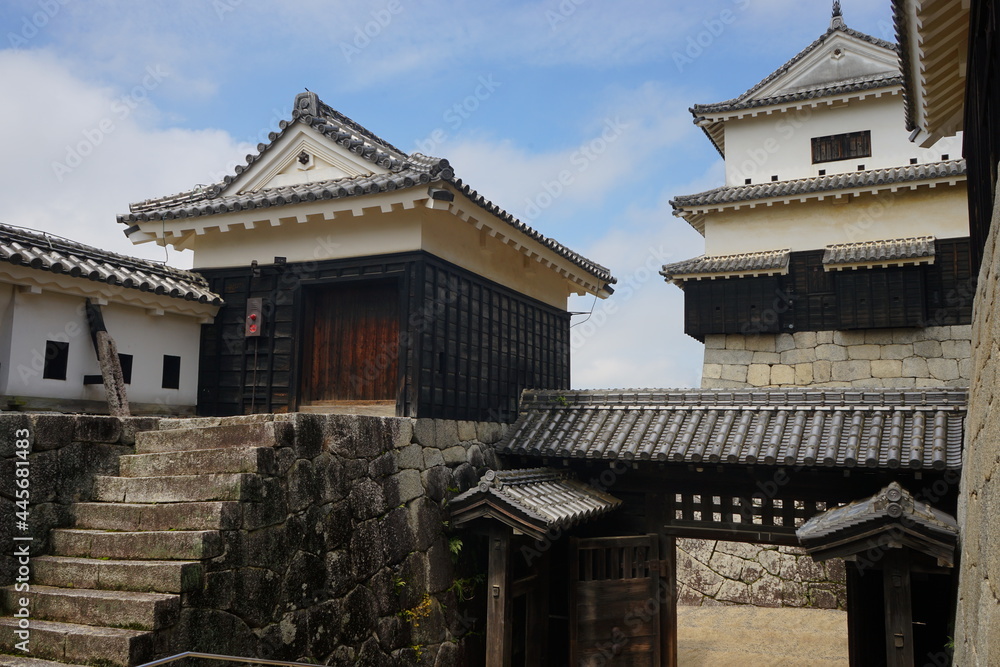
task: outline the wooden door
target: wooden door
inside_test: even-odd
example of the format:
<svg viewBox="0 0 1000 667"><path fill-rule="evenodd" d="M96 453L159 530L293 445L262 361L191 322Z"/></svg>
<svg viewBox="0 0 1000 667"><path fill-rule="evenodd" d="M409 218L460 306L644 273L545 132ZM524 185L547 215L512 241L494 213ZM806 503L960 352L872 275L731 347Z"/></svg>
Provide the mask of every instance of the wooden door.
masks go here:
<svg viewBox="0 0 1000 667"><path fill-rule="evenodd" d="M395 401L398 393L399 345L399 294L397 282L345 283L315 288L307 293L305 303L301 402L314 404L326 402L380 402Z"/></svg>
<svg viewBox="0 0 1000 667"><path fill-rule="evenodd" d="M659 667L661 663L660 616L667 601L665 589L661 585L657 535L631 537L571 539L571 577L570 600L571 666Z"/></svg>

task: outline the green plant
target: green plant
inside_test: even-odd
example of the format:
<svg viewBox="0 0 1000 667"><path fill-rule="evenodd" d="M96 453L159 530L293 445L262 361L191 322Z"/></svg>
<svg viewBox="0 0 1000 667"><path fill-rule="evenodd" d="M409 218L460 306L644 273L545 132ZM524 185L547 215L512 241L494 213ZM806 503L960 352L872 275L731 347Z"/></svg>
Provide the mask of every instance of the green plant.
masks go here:
<svg viewBox="0 0 1000 667"><path fill-rule="evenodd" d="M456 578L449 590L453 591L461 601L467 601L473 599L477 587L485 581L485 574L479 574L472 577L466 578Z"/></svg>
<svg viewBox="0 0 1000 667"><path fill-rule="evenodd" d="M460 553L463 547L463 541L458 537L451 537L449 540L449 550L454 557L457 557Z"/></svg>
<svg viewBox="0 0 1000 667"><path fill-rule="evenodd" d="M565 396L561 395L557 395L555 399L557 403L561 405L562 406L567 406L568 402Z"/></svg>
<svg viewBox="0 0 1000 667"><path fill-rule="evenodd" d="M407 582L398 575L393 575L393 586L394 592L398 595L403 588L407 586Z"/></svg>

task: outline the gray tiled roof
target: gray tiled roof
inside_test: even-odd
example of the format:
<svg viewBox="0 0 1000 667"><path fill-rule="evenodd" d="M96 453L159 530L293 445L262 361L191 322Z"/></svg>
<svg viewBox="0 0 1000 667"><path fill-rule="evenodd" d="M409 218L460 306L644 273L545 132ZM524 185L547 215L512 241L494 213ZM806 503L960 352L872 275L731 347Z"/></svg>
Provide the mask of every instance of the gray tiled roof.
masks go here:
<svg viewBox="0 0 1000 667"><path fill-rule="evenodd" d="M507 438L498 446L502 454L569 459L620 459L636 461L754 465L797 465L811 467L847 467L936 469L961 468L963 427L967 398L965 389L941 389L919 390L793 389L693 390L526 391L522 396L519 417Z"/></svg>
<svg viewBox="0 0 1000 667"><path fill-rule="evenodd" d="M899 70L844 80L821 86L803 89L790 94L774 98L750 99L761 89L784 74L796 64L819 47L835 34L842 33L888 50L897 51L897 46L893 43L882 40L839 24L832 27L812 43L776 70L738 97L714 104L696 104L690 110L696 118L709 114L715 114L747 108L762 106L853 91L902 84L902 78Z"/></svg>
<svg viewBox="0 0 1000 667"><path fill-rule="evenodd" d="M800 543L815 560L864 554L882 553L888 548L909 547L937 559L939 565L954 566L954 552L959 536L959 525L954 517L933 507L928 503L917 499L897 482L893 482L871 497L815 515L796 530L796 535Z"/></svg>
<svg viewBox="0 0 1000 667"><path fill-rule="evenodd" d="M787 274L790 249L711 256L704 255L696 258L670 264L664 265L660 273L668 280L676 280L705 275L726 276L760 275L767 274Z"/></svg>
<svg viewBox="0 0 1000 667"><path fill-rule="evenodd" d="M739 186L724 186L700 193L675 197L671 202L675 215L682 215L688 209L774 198L795 197L810 194L849 189L873 187L931 179L966 176L966 163L964 159L916 165L845 173L791 180Z"/></svg>
<svg viewBox="0 0 1000 667"><path fill-rule="evenodd" d="M933 259L935 255L935 236L923 236L909 238L831 245L826 247L822 263L831 266L872 263L887 261L911 260L915 261Z"/></svg>
<svg viewBox="0 0 1000 667"><path fill-rule="evenodd" d="M200 275L147 260L121 255L52 235L7 225L0 225L0 261L58 274L64 274L136 290L156 293L175 298L217 305L222 305L222 297L210 291L207 281Z"/></svg>
<svg viewBox="0 0 1000 667"><path fill-rule="evenodd" d="M910 522L921 525L931 530L948 535L957 536L958 526L954 517L933 507L925 502L917 500L897 482L893 482L872 497L858 501L815 515L798 528L796 532L799 539L808 541L820 539L863 524L887 518L898 519L905 516Z"/></svg>
<svg viewBox="0 0 1000 667"><path fill-rule="evenodd" d="M608 269L534 230L457 178L448 160L415 153L408 155L323 103L314 93L304 93L297 96L291 120L279 123L280 131L269 134L269 144L258 144L258 153L247 157L247 164L238 166L235 174L214 185L164 197L131 204L129 214L118 215L118 223L127 224L126 235L136 231L138 222L179 219L295 204L300 202L368 195L438 183L450 183L476 205L603 281L613 284L616 280ZM256 192L230 193L229 186L247 169L264 155L295 122L307 124L358 155L389 170L390 174L350 177L298 185L262 189Z"/></svg>
<svg viewBox="0 0 1000 667"><path fill-rule="evenodd" d="M841 96L848 93L899 86L903 85L903 79L897 67L888 71L785 91L777 95L752 99L763 88L786 73L796 64L825 43L833 34L844 34L888 50L897 51L897 45L848 28L841 18L835 17L829 30L783 65L738 97L718 103L708 104L697 104L690 108L696 124L701 125L703 131L723 157L725 140L721 120L705 123L706 117L724 115L728 113L765 106L780 105L831 96Z"/></svg>
<svg viewBox="0 0 1000 667"><path fill-rule="evenodd" d="M459 524L486 516L499 518L498 513L509 519L515 517L522 526L526 524L540 533L556 529L561 530L603 515L615 509L621 504L620 500L578 480L569 472L546 468L488 471L481 479L478 485L456 497L449 504L452 523Z"/></svg>

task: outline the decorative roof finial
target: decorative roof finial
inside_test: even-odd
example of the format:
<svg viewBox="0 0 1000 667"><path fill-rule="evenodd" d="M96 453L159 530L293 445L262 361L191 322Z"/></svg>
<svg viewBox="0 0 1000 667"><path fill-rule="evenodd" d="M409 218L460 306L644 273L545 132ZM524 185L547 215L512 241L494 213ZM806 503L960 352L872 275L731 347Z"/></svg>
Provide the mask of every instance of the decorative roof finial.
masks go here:
<svg viewBox="0 0 1000 667"><path fill-rule="evenodd" d="M844 14L840 10L840 0L833 0L833 18L830 19L830 28L844 28Z"/></svg>
<svg viewBox="0 0 1000 667"><path fill-rule="evenodd" d="M834 0L832 11L831 28L846 27L843 18L840 0Z"/></svg>

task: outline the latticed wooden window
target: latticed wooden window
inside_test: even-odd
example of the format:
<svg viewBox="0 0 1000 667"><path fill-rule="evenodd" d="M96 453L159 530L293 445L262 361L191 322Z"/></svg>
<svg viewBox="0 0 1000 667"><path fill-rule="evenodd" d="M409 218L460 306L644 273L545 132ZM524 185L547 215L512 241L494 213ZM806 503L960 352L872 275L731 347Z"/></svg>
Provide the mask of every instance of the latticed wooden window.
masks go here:
<svg viewBox="0 0 1000 667"><path fill-rule="evenodd" d="M812 163L819 163L871 156L871 132L866 131L812 138Z"/></svg>

